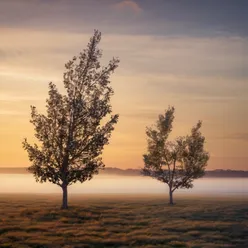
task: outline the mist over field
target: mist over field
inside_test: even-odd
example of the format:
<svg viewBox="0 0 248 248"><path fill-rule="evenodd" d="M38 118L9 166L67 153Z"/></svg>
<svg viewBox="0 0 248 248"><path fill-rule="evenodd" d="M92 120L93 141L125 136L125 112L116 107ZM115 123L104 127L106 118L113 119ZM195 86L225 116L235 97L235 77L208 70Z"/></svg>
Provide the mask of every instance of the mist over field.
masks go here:
<svg viewBox="0 0 248 248"><path fill-rule="evenodd" d="M71 194L92 194L99 193L103 194L107 193L128 194L164 194L167 198L168 189L167 185L151 178L140 176L129 176L107 175L96 175L91 181L87 181L83 184L77 183L68 187L68 192ZM242 197L242 195L248 195L248 178L204 178L195 180L193 189L181 189L176 192L176 194L191 195L199 194L206 195L212 194L225 195L238 195ZM0 193L61 193L61 188L49 182L41 184L36 182L32 174L0 174Z"/></svg>

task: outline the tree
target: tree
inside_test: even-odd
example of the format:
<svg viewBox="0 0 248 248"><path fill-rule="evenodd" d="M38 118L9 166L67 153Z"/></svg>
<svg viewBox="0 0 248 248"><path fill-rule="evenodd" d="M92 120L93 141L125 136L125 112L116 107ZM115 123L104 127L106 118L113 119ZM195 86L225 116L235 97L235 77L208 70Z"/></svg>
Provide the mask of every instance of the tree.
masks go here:
<svg viewBox="0 0 248 248"><path fill-rule="evenodd" d="M99 60L102 55L102 51L98 49L98 45L101 39L101 33L96 29L86 48L77 56L65 64L66 69L63 77L63 81L66 92L65 96L59 93L54 83L49 83L49 96L46 102L46 107L47 115L39 114L34 106L31 106L31 122L34 126L35 132L35 136L39 142L39 146L36 144L30 145L25 138L23 146L28 153L29 159L33 164L27 169L34 174L36 181L42 183L48 181L58 185L62 188L63 192L62 209L68 209L67 188L68 186L78 181L82 183L91 179L101 169L105 166L102 160L101 155L104 147L109 141L111 134L118 119L118 114L112 115L112 108L110 104L110 99L113 94L113 90L109 82L110 75L118 67L119 59L113 58L106 67L101 67Z"/></svg>
<svg viewBox="0 0 248 248"><path fill-rule="evenodd" d="M168 137L172 130L172 126L174 119L174 107L170 107L165 111L165 115L160 115L155 128L147 128L146 133L147 134L148 150L147 154L143 155L145 167L142 170L142 174L156 179L164 183L168 184L170 204L174 204L173 199L173 192L179 188L186 188L188 189L193 187L193 180L202 177L205 172L205 168L209 159L209 154L204 149L205 137L203 137L200 131L202 124L201 120L191 129L191 134L186 136L177 138L175 141L168 141Z"/></svg>

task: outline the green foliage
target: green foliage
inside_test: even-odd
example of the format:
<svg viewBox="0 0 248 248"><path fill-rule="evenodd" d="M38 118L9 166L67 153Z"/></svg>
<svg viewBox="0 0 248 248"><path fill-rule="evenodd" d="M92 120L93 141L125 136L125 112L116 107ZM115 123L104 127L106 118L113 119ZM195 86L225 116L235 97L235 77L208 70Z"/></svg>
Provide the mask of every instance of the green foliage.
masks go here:
<svg viewBox="0 0 248 248"><path fill-rule="evenodd" d="M89 42L87 48L77 56L65 64L66 70L63 77L64 86L67 92L66 96L59 93L55 84L49 82L49 96L46 102L47 115L39 114L34 106L31 106L31 122L34 126L35 132L35 136L38 140L40 145L30 145L25 138L23 145L24 149L28 152L29 158L32 163L28 170L33 173L38 182L44 182L49 181L62 187L73 184L77 181L82 182L89 180L104 166L101 156L104 147L109 141L111 134L118 119L118 115L111 115L112 111L110 99L113 94L113 90L110 84L109 78L118 66L119 60L114 57L107 66L101 68L99 60L103 53L98 49L98 45L101 39L101 33L96 30ZM103 120L107 121L103 125Z"/></svg>
<svg viewBox="0 0 248 248"><path fill-rule="evenodd" d="M203 176L209 159L209 154L204 149L205 137L201 135L200 129L203 123L200 121L191 129L191 134L183 137L179 137L174 141L168 141L168 137L172 130L172 126L174 118L174 107L170 107L165 111L165 115L160 115L155 128L147 128L146 135L147 133L148 151L143 157L145 165L142 171L143 175L149 176L167 184L172 192L179 188L189 188L193 187L192 181Z"/></svg>

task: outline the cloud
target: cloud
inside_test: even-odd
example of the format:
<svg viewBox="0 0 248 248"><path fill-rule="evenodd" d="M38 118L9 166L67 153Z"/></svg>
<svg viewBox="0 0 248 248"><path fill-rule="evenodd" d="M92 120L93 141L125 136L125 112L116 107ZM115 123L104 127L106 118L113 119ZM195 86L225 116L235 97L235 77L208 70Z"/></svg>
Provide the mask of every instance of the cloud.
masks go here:
<svg viewBox="0 0 248 248"><path fill-rule="evenodd" d="M66 30L72 32L91 32L95 27L102 31L110 33L158 35L180 35L203 36L236 35L247 36L247 23L248 18L245 11L247 4L238 4L228 3L223 5L222 1L210 1L211 3L204 4L198 1L172 1L158 0L154 1L140 0L106 0L102 1L96 0L56 0L52 1L46 0L37 0L33 1L27 0L0 0L0 26L11 27L21 27L56 31L61 30ZM117 11L112 11L114 6ZM220 8L222 11L215 11ZM232 12L232 18L229 17Z"/></svg>
<svg viewBox="0 0 248 248"><path fill-rule="evenodd" d="M5 59L6 55L6 52L2 50L0 50L0 59L2 59L0 60Z"/></svg>
<svg viewBox="0 0 248 248"><path fill-rule="evenodd" d="M119 10L130 10L136 13L138 13L142 12L142 8L135 2L131 0L126 0L122 1L114 5L115 8Z"/></svg>
<svg viewBox="0 0 248 248"><path fill-rule="evenodd" d="M229 38L224 37L208 38L199 38L183 36L177 37L166 37L133 35L111 35L103 33L103 38L100 46L103 50L104 65L112 56L118 56L121 60L121 65L116 74L118 83L115 87L117 91L124 92L142 105L146 100L157 102L159 98L163 98L166 91L166 97L182 98L184 96L198 102L232 103L247 99L248 89L247 81L248 74L245 70L248 60L244 53L248 46L248 39L235 37ZM6 35L1 39L0 52L4 58L0 60L0 79L2 86L11 87L10 80L17 82L30 82L29 89L35 83L47 89L47 81L61 82L65 62L84 48L91 34L30 30L6 29L1 29ZM128 82L129 87L125 87Z"/></svg>
<svg viewBox="0 0 248 248"><path fill-rule="evenodd" d="M22 116L26 114L25 112L23 113L18 111L10 110L0 110L0 116L14 116L18 115Z"/></svg>
<svg viewBox="0 0 248 248"><path fill-rule="evenodd" d="M224 157L216 157L214 156L210 157L210 159L209 164L207 168L208 170L220 168L225 169L245 170L247 170L247 167L248 157L242 156L238 157L232 156L228 156L228 155Z"/></svg>
<svg viewBox="0 0 248 248"><path fill-rule="evenodd" d="M44 97L38 96L23 95L13 94L12 95L8 94L4 94L0 93L0 102L16 102L27 101L31 101L44 100Z"/></svg>
<svg viewBox="0 0 248 248"><path fill-rule="evenodd" d="M221 138L223 139L234 140L238 140L246 142L248 142L248 133L246 132L242 132L244 133L234 133L224 137Z"/></svg>

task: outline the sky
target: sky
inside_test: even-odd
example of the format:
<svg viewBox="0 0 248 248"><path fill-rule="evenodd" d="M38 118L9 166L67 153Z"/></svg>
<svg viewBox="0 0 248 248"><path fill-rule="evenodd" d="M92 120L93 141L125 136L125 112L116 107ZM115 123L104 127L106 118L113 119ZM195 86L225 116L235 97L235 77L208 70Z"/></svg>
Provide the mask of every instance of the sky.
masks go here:
<svg viewBox="0 0 248 248"><path fill-rule="evenodd" d="M52 81L63 91L62 79L65 63L85 48L95 28L103 32L100 47L103 51L103 66L113 57L120 57L120 65L110 80L115 93L111 101L114 113L119 113L120 118L108 146L104 149L103 158L106 166L124 168L141 168L143 164L142 156L146 151L146 141L145 128L154 124L159 114L163 114L169 105L175 107L175 120L170 138L188 134L199 119L203 121L202 133L206 138L206 148L211 156L207 169L220 169L248 170L248 17L247 13L248 5L247 0L210 0L206 1L190 0L70 0L0 0L0 167L21 167L30 165L27 154L22 148L22 141L25 137L34 142L32 126L29 122L30 116L30 105L35 105L40 112L44 112L48 89L48 83Z"/></svg>

